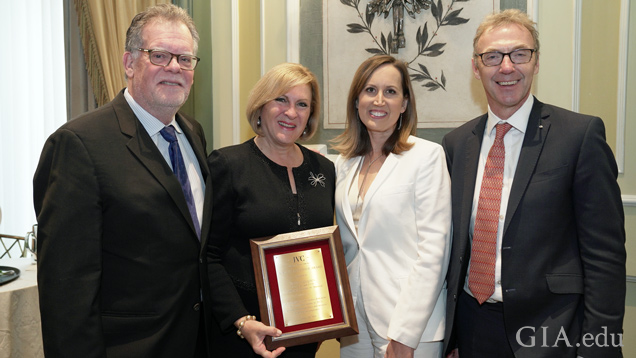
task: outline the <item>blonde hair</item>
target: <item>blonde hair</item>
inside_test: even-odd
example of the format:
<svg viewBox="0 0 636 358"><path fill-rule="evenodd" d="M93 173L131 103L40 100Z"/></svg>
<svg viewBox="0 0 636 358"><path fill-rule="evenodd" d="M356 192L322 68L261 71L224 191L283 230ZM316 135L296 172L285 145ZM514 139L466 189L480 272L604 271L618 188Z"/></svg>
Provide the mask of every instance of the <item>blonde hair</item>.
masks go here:
<svg viewBox="0 0 636 358"><path fill-rule="evenodd" d="M538 31L535 27L536 23L532 21L526 13L516 9L508 9L501 12L488 15L481 23L478 27L473 42L473 48L476 55L478 41L485 32L491 29L506 25L515 24L523 27L529 31L533 38L534 44L534 48L538 55L540 46L539 39L539 35Z"/></svg>
<svg viewBox="0 0 636 358"><path fill-rule="evenodd" d="M294 87L306 84L310 86L312 95L310 107L310 115L305 129L300 137L301 140L306 140L312 137L315 133L318 126L321 106L320 93L318 82L314 74L308 68L296 63L282 63L269 70L255 85L250 92L247 103L246 114L248 122L256 134L263 135L262 130L258 123L262 108L267 103L286 93Z"/></svg>
<svg viewBox="0 0 636 358"><path fill-rule="evenodd" d="M417 113L415 99L406 63L388 55L376 55L365 60L358 68L351 83L347 101L346 124L344 132L331 141L335 144L331 147L347 158L364 155L372 151L372 147L367 127L360 121L356 104L359 96L374 72L382 65L389 64L395 67L401 75L402 90L404 99L408 99L406 109L402 114L402 123L387 140L382 149L383 154L387 155L391 153L399 154L410 149L414 145L408 142L408 136L416 134L417 118Z"/></svg>

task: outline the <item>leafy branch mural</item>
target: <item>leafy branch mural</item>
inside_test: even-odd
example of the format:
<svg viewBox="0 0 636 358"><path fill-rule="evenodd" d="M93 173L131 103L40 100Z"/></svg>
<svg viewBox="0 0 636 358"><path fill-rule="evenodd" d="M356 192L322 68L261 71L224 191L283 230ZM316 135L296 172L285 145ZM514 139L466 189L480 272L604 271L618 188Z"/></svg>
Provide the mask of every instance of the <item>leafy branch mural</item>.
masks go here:
<svg viewBox="0 0 636 358"><path fill-rule="evenodd" d="M453 5L457 2L464 2L469 0L452 0L449 6L445 10L441 0L412 0L373 0L368 3L363 15L359 8L361 0L339 0L342 4L355 9L362 23L353 23L347 24L347 32L352 33L366 33L371 36L376 46L364 49L370 54L385 54L398 53L399 49L406 47L406 40L403 27L403 15L405 10L412 19L423 10L430 10L435 22L433 32L429 33L428 21L423 26L419 26L415 34L415 41L417 45L417 53L413 59L407 62L411 75L412 81L419 82L431 92L440 88L446 91L446 78L442 68L439 78L431 75L426 65L422 63L425 57L437 57L443 54L446 43L434 41L443 26L457 26L465 23L470 20L459 16L463 8L454 10ZM391 11L393 15L393 31L389 32L387 37L381 30L379 38L373 33L372 26L376 16L382 16L386 19Z"/></svg>

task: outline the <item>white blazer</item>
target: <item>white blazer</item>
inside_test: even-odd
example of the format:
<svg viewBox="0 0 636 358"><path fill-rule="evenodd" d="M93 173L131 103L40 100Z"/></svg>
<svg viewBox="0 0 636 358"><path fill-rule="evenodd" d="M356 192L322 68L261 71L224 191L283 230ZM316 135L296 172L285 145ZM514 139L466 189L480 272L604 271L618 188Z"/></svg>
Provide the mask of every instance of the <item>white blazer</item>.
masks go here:
<svg viewBox="0 0 636 358"><path fill-rule="evenodd" d="M411 149L398 155L389 154L365 196L359 223L359 232L356 234L348 192L363 157L347 159L339 155L336 161L336 221L339 226L346 259L354 303L362 297L369 322L377 333L387 339L392 339L416 349L418 343L443 340L445 325L446 286L445 281L451 243L451 203L450 180L442 147L435 143L411 136L408 141L416 144Z"/></svg>

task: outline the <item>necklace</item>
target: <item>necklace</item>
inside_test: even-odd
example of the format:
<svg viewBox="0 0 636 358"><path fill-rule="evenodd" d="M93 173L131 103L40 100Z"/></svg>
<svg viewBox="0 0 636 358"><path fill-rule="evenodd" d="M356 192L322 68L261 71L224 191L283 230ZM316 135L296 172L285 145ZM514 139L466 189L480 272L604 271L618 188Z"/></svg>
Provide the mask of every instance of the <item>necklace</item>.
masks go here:
<svg viewBox="0 0 636 358"><path fill-rule="evenodd" d="M378 160L384 156L385 155L381 154L379 156L374 159L369 163L367 167L361 183L360 186L358 193L358 197L357 199L356 206L358 205L360 198L361 200L361 195L364 190L364 186L371 166Z"/></svg>

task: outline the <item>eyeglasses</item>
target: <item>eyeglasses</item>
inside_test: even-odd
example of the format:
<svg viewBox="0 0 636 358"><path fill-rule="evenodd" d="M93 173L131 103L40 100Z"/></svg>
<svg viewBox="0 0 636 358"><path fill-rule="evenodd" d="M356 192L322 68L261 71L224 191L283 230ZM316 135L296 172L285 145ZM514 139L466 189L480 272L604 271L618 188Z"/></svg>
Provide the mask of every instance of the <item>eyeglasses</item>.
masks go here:
<svg viewBox="0 0 636 358"><path fill-rule="evenodd" d="M508 56L513 64L524 64L530 62L532 58L532 54L537 51L535 49L518 49L508 53L504 53L496 51L490 52L486 52L479 54L474 55L480 57L483 64L489 67L493 66L497 66L501 64L505 56Z"/></svg>
<svg viewBox="0 0 636 358"><path fill-rule="evenodd" d="M178 54L174 54L170 52L162 50L155 50L149 49L137 48L137 50L147 52L149 55L150 62L155 65L164 67L168 66L174 57L177 57L177 62L181 69L190 71L194 70L200 60L198 57L190 55Z"/></svg>

